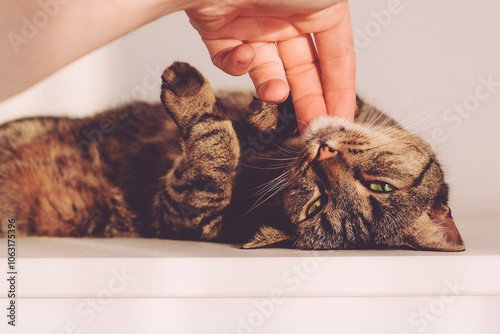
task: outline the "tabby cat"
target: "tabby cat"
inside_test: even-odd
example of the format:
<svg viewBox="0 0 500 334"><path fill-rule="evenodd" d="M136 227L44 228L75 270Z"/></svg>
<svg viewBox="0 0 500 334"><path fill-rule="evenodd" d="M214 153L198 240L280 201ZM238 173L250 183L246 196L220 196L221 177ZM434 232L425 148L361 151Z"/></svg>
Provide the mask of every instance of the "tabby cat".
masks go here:
<svg viewBox="0 0 500 334"><path fill-rule="evenodd" d="M354 124L335 117L323 117L313 121L303 135L298 135L293 111L289 103L274 107L255 99L245 106L236 93L216 96L203 76L188 64L176 62L164 71L160 104L135 103L86 118L38 117L16 120L0 126L0 225L5 235L9 219L15 218L19 235L83 237L123 237L134 236L244 243L243 248L270 247L287 247L303 249L399 248L425 250L456 251L464 250L464 245L447 205L448 191L441 168L429 146L421 139L406 132L381 112L359 100Z"/></svg>

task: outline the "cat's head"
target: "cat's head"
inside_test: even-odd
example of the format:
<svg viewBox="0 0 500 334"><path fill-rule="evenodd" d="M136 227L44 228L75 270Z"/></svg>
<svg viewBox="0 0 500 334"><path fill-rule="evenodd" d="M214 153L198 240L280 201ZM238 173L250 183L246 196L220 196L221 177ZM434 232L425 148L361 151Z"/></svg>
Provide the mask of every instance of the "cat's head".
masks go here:
<svg viewBox="0 0 500 334"><path fill-rule="evenodd" d="M264 226L244 248L285 245L301 249L401 248L421 250L460 251L465 249L462 239L455 225L448 205L448 189L440 166L429 145L420 138L394 126L376 125L349 122L333 117L322 117L312 122L306 132L299 139L297 147L300 151L297 158L290 168L287 188L281 192L279 200L286 216L290 218L290 228L284 231Z"/></svg>

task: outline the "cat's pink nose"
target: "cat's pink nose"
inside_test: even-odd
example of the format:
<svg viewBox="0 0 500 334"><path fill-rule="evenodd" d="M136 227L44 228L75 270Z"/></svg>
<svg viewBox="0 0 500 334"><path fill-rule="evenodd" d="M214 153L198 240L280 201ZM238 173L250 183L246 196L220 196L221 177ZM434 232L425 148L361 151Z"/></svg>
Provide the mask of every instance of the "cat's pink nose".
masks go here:
<svg viewBox="0 0 500 334"><path fill-rule="evenodd" d="M327 145L323 144L319 149L316 159L317 161L321 161L329 158L334 157L338 155L338 151L336 150L335 150Z"/></svg>

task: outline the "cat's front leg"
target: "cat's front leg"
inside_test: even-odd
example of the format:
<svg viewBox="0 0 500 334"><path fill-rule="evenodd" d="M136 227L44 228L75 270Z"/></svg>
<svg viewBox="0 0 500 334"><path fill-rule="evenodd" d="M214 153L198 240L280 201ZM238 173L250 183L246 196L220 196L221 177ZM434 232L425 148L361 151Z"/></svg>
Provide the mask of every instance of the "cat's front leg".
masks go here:
<svg viewBox="0 0 500 334"><path fill-rule="evenodd" d="M166 109L178 126L183 143L183 150L166 176L161 190L155 200L156 227L160 237L200 240L215 240L219 237L224 211L230 203L239 155L239 143L231 122L225 118L222 108L217 102L215 95L208 83L198 71L187 64L177 62L165 70L163 76L162 101Z"/></svg>

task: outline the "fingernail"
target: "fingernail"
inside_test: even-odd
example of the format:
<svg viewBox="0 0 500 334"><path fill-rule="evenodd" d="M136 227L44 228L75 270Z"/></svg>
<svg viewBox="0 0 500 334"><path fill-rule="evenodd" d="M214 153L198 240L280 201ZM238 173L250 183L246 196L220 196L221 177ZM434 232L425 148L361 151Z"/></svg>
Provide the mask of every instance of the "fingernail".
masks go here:
<svg viewBox="0 0 500 334"><path fill-rule="evenodd" d="M287 99L288 95L285 96L279 100L276 101L276 104L284 103Z"/></svg>
<svg viewBox="0 0 500 334"><path fill-rule="evenodd" d="M258 96L261 100L262 98L264 93L267 86L267 82L265 83L264 83L258 88L257 93Z"/></svg>
<svg viewBox="0 0 500 334"><path fill-rule="evenodd" d="M238 65L241 67L246 67L251 63L252 59L247 59L249 60L240 60L238 61Z"/></svg>

